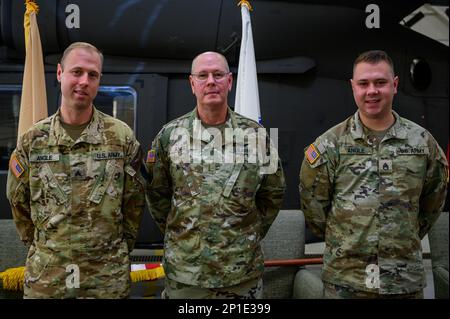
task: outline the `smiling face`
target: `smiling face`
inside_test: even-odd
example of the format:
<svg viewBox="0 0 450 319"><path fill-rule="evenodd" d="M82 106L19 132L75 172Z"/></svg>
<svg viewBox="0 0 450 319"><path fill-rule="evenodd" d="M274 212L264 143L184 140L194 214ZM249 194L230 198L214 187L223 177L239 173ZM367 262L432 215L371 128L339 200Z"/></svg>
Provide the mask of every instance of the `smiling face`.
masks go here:
<svg viewBox="0 0 450 319"><path fill-rule="evenodd" d="M228 66L223 56L213 52L207 52L198 56L194 61L192 67L192 74L189 78L193 94L197 97L197 104L199 108L207 106L227 107L227 97L232 85L232 75L229 71ZM225 76L220 78L220 74ZM206 76L206 79L201 79Z"/></svg>
<svg viewBox="0 0 450 319"><path fill-rule="evenodd" d="M95 52L91 50L83 48L74 48L65 58L62 65L58 63L57 70L57 78L61 85L62 98L61 101L61 107L66 107L78 110L82 110L90 108L95 97L96 97L99 86L101 73L101 60L99 55Z"/></svg>
<svg viewBox="0 0 450 319"><path fill-rule="evenodd" d="M393 97L397 93L398 81L398 77L394 75L392 69L389 64L384 61L372 64L373 63L361 62L355 66L351 82L354 98L359 110L360 115L364 121L365 118L372 119L381 120L391 116Z"/></svg>

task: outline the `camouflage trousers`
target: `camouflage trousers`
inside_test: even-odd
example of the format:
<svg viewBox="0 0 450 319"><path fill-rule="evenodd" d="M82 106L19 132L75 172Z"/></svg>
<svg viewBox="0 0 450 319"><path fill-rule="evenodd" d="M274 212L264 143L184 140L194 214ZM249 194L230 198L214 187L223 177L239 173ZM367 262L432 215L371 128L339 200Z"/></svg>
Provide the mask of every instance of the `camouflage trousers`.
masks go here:
<svg viewBox="0 0 450 319"><path fill-rule="evenodd" d="M261 299L263 291L262 289L263 285L261 278L253 279L230 287L214 288L204 288L196 286L191 286L170 279L166 277L165 280L165 288L162 294L162 299Z"/></svg>
<svg viewBox="0 0 450 319"><path fill-rule="evenodd" d="M352 289L350 288L327 283L324 283L324 298L327 299L423 299L423 290L411 293L405 294L381 294Z"/></svg>

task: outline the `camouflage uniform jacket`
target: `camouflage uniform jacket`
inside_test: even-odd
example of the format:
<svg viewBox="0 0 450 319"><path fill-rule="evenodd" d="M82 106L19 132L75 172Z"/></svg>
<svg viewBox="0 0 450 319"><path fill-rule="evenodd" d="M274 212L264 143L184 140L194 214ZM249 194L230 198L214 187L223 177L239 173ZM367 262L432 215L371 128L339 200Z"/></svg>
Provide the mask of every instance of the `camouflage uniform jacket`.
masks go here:
<svg viewBox="0 0 450 319"><path fill-rule="evenodd" d="M170 136L176 130L184 130L185 143L192 145L198 142L204 155L210 144L211 135L203 128L195 110L165 125L153 142L151 152L155 152L156 160L145 160L149 176L147 199L154 219L165 236L165 249L164 264L166 275L171 279L185 284L207 288L227 287L262 276L264 268L260 243L279 211L284 193L285 183L280 161L276 154L273 174L260 174L260 163L248 163L248 144L242 150L245 154L245 163L207 163L206 159L180 161L175 160L179 143ZM226 128L257 129L262 127L255 122L239 115L228 109L228 118L225 124ZM201 127L202 136L194 134L196 125ZM226 143L222 140L217 149L223 149ZM192 151L192 159L199 155Z"/></svg>
<svg viewBox="0 0 450 319"><path fill-rule="evenodd" d="M29 298L122 298L128 296L130 281L129 271L130 267L129 253L133 247L145 201L145 182L140 174L142 154L139 144L134 137L131 129L124 123L94 109L91 121L77 140L73 141L61 126L59 111L54 115L39 122L21 136L16 149L11 156L7 187L7 196L12 207L13 216L21 239L30 246L26 263L24 297ZM76 288L75 277L68 278L72 264L79 267L80 288ZM73 284L66 285L66 279Z"/></svg>
<svg viewBox="0 0 450 319"><path fill-rule="evenodd" d="M386 294L405 294L421 290L426 284L422 258L421 240L436 220L442 210L446 195L447 163L444 154L431 134L423 128L393 112L396 122L388 131L378 146L366 137L358 113L327 131L313 143L317 153L310 154L311 160L306 159L310 147L306 151L300 174L301 207L309 225L315 233L326 237L322 278L325 282L364 291Z"/></svg>

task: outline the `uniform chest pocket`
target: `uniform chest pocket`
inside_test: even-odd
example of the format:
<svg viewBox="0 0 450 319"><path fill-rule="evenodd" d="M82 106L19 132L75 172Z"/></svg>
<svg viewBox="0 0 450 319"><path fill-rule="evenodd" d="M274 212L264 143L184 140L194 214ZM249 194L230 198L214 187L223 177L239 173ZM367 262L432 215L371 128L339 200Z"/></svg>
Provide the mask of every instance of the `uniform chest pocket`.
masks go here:
<svg viewBox="0 0 450 319"><path fill-rule="evenodd" d="M404 155L399 155L394 159L393 168L393 174L397 176L395 176L394 181L396 180L398 184L402 184L409 185L409 187L418 186L424 181L426 175L427 163L427 158L426 154L421 154L417 155L411 154L406 154Z"/></svg>
<svg viewBox="0 0 450 319"><path fill-rule="evenodd" d="M429 150L427 146L418 146L416 147L401 147L397 148L396 153L396 157L394 160L394 169L405 174L421 179L425 178L427 161Z"/></svg>
<svg viewBox="0 0 450 319"><path fill-rule="evenodd" d="M227 181L226 186L232 185L234 186L232 189L231 194L239 194L239 191L236 189L245 189L243 199L251 199L254 195L260 184L264 175L261 172L261 167L255 164L247 163L242 164L236 164L231 174L229 179ZM227 196L226 188L224 191L224 195ZM241 196L237 195L235 196Z"/></svg>
<svg viewBox="0 0 450 319"><path fill-rule="evenodd" d="M256 192L258 191L262 178L262 176L259 171L259 165L248 163L239 163L234 165L234 166L229 177L224 185L222 195L219 200L219 204L221 208L220 213L226 216L234 216L245 221L245 223L252 221L254 222L257 216L255 201Z"/></svg>
<svg viewBox="0 0 450 319"><path fill-rule="evenodd" d="M376 169L375 165L372 159L372 154L373 152L371 148L362 146L355 146L352 145L348 146L341 146L339 149L340 158L340 162L339 167L337 173L338 176L348 176L361 177L365 176L369 174ZM344 170L341 173L340 170Z"/></svg>
<svg viewBox="0 0 450 319"><path fill-rule="evenodd" d="M33 163L30 176L30 190L31 200L37 202L41 202L46 205L61 205L68 200L67 196L64 192L49 163L44 162L42 163Z"/></svg>
<svg viewBox="0 0 450 319"><path fill-rule="evenodd" d="M198 164L182 163L177 164L173 163L170 169L174 187L175 191L174 193L175 199L178 203L182 203L191 197L194 197L200 194L204 168L202 164Z"/></svg>
<svg viewBox="0 0 450 319"><path fill-rule="evenodd" d="M113 197L119 197L122 192L124 180L124 175L122 166L114 160L109 160L107 161L99 161L100 168L96 170L98 170L98 174L96 174L96 180L92 190L89 196L89 200L95 204L99 204L102 200L105 194L105 193Z"/></svg>
<svg viewBox="0 0 450 319"><path fill-rule="evenodd" d="M92 188L89 194L86 194L90 202L97 204L101 203L106 193L112 200L121 198L123 192L124 180L124 167L125 155L120 145L111 145L106 148L99 148L91 149L91 154L87 164L88 178L93 180Z"/></svg>

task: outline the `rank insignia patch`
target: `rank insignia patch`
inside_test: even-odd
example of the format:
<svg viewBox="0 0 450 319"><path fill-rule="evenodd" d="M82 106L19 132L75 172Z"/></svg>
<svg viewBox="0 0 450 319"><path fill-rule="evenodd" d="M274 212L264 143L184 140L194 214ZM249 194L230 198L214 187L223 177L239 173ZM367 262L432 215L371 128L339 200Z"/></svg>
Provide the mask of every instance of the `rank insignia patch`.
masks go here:
<svg viewBox="0 0 450 319"><path fill-rule="evenodd" d="M156 162L156 151L153 149L152 149L148 151L146 162L148 163L152 163Z"/></svg>
<svg viewBox="0 0 450 319"><path fill-rule="evenodd" d="M312 164L320 157L320 153L319 153L314 145L315 144L311 144L308 148L305 153L305 155L309 163Z"/></svg>
<svg viewBox="0 0 450 319"><path fill-rule="evenodd" d="M12 172L16 177L17 178L19 178L24 172L25 171L23 167L17 159L15 155L13 155L10 160L10 161L9 165Z"/></svg>
<svg viewBox="0 0 450 319"><path fill-rule="evenodd" d="M379 169L380 173L392 173L392 160L387 160L381 159L379 162Z"/></svg>

